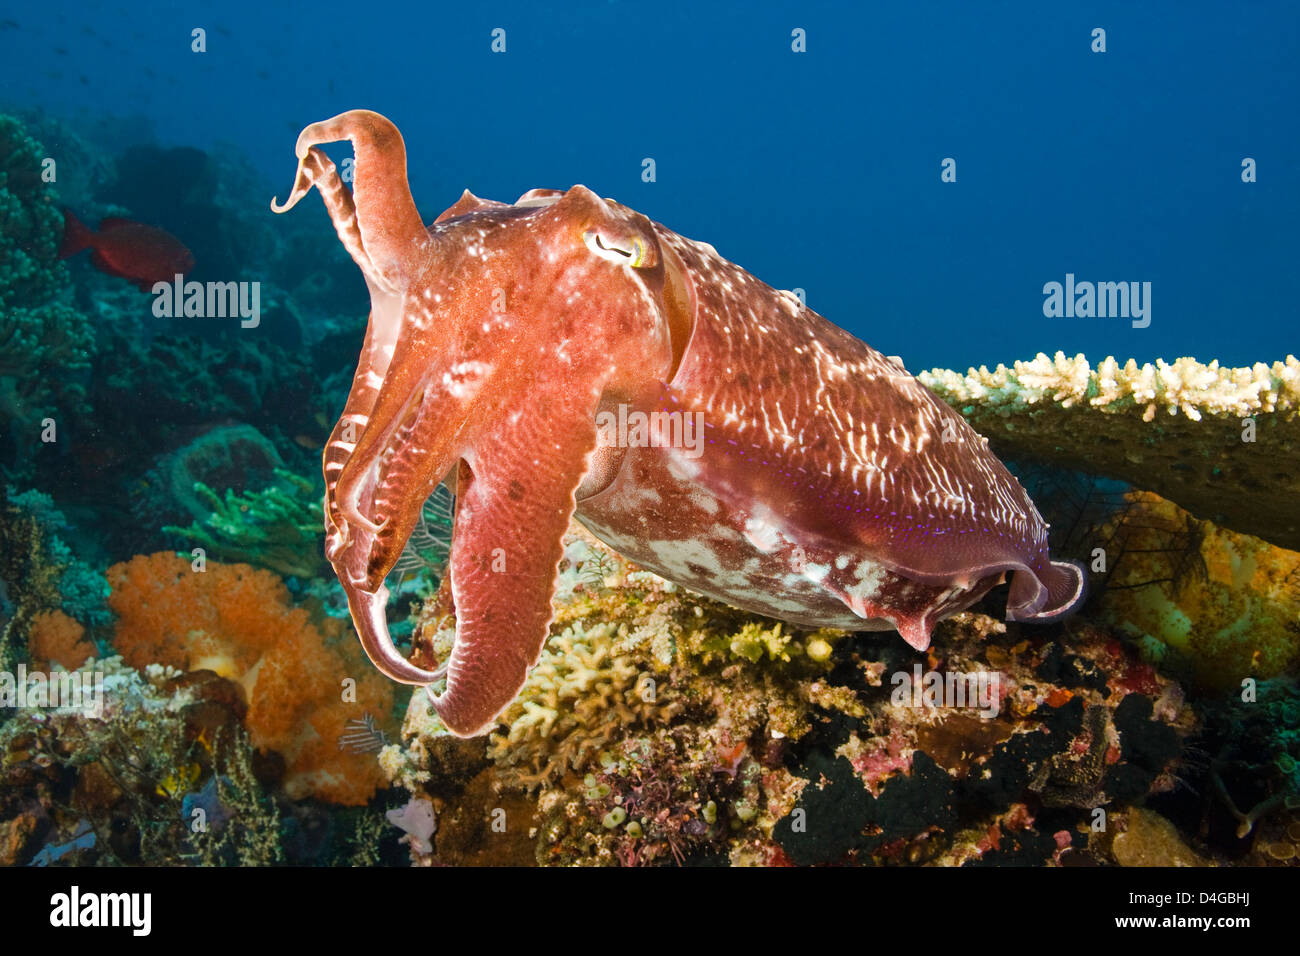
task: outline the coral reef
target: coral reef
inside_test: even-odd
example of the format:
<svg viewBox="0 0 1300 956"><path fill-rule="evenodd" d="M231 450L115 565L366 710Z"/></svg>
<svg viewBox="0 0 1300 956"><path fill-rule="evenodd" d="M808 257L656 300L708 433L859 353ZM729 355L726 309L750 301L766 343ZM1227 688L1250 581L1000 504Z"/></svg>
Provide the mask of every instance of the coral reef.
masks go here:
<svg viewBox="0 0 1300 956"><path fill-rule="evenodd" d="M47 671L53 663L71 671L75 670L98 653L96 645L83 639L86 628L60 610L38 612L34 615L28 639L28 650L33 663Z"/></svg>
<svg viewBox="0 0 1300 956"><path fill-rule="evenodd" d="M1225 847L1233 856L1243 856L1258 844L1269 847L1279 834L1274 820L1283 819L1286 810L1300 810L1300 687L1293 677L1265 681L1206 705L1196 745L1208 758L1197 770L1196 790L1204 795L1198 828L1207 838ZM1273 832L1257 839L1272 826Z"/></svg>
<svg viewBox="0 0 1300 956"><path fill-rule="evenodd" d="M0 114L0 416L9 421L8 436L12 446L0 450L12 476L31 474L36 457L50 458L40 439L40 422L47 417L68 427L69 419L88 411L84 381L96 348L92 325L72 304L69 273L57 254L64 227L51 187L42 178L45 149L28 136L20 120Z"/></svg>
<svg viewBox="0 0 1300 956"><path fill-rule="evenodd" d="M1114 813L1173 788L1183 740L1195 721L1179 687L1106 632L1080 621L1049 629L1003 624L972 610L942 623L924 664L895 636L803 630L742 614L636 569L575 527L567 539L551 640L521 693L486 743L448 737L420 695L413 696L399 743L384 748L380 761L391 781L432 802L438 823L431 857L438 862L628 865L693 864L941 863L951 865L1058 862L1066 850L1111 862L1110 850L1088 840L1089 820L1098 807ZM982 675L992 695L930 707L918 689L921 670L941 676ZM452 632L443 597L424 608L415 639L416 652L426 664L445 656Z"/></svg>
<svg viewBox="0 0 1300 956"><path fill-rule="evenodd" d="M292 802L281 786L283 767L255 750L242 726L245 709L240 687L210 672L184 673L157 663L137 672L118 657L87 661L73 677L102 680L102 708L93 719L76 707L19 706L0 727L0 865L253 865L397 863L405 853L386 831L381 810L337 808L328 815L317 805Z"/></svg>
<svg viewBox="0 0 1300 956"><path fill-rule="evenodd" d="M39 614L58 608L61 602L59 585L64 569L52 552L46 533L37 517L11 501L4 486L0 486L0 670L10 670L26 644L33 622Z"/></svg>
<svg viewBox="0 0 1300 956"><path fill-rule="evenodd" d="M10 489L8 496L10 503L35 519L50 561L62 568L58 583L61 607L64 612L91 627L100 628L111 623L111 615L107 607L108 585L103 575L87 561L75 556L71 542L76 538L76 529L48 495L35 490L17 493Z"/></svg>
<svg viewBox="0 0 1300 956"><path fill-rule="evenodd" d="M386 746L379 759L391 780L432 801L437 815L436 860L460 863L652 863L708 857L726 858L732 827L747 827L762 815L757 764L750 758L751 740L776 741L805 732L810 725L812 676L829 667L823 649L844 636L834 632L806 632L768 621L757 629L745 614L699 597L630 565L575 525L566 541L552 639L520 696L503 714L500 728L486 741L460 741L447 735L420 695L413 695L399 744ZM436 659L447 653L454 631L438 600L426 603L415 637L417 653ZM531 820L524 831L517 822L495 827L496 817L475 807L479 800L501 812L500 820ZM767 671L769 649L786 672L779 676Z"/></svg>
<svg viewBox="0 0 1300 956"><path fill-rule="evenodd" d="M113 592L109 602L119 617L113 643L132 666L160 663L188 672L209 670L239 683L249 704L245 723L255 748L277 752L285 761L284 789L291 799L309 794L349 806L368 801L383 780L372 760L337 745L350 720L365 713L386 716L392 708L392 686L369 667L351 635L330 618L321 623L330 633L323 635L306 611L290 606L288 592L276 574L242 565L207 563L206 570L196 572L189 561L169 553L159 553L112 566L107 573Z"/></svg>
<svg viewBox="0 0 1300 956"><path fill-rule="evenodd" d="M283 463L277 447L254 427L242 424L221 426L206 431L186 444L163 456L138 484L132 498L132 511L142 524L159 528L185 520L205 521L212 514L211 488L231 489L237 493L249 486L256 487L270 481Z"/></svg>
<svg viewBox="0 0 1300 956"><path fill-rule="evenodd" d="M23 124L13 116L0 115L0 237L0 277L0 311L56 300L68 287L67 274L58 261L58 247L63 233L63 221L48 185L42 178L43 161L49 155L42 145L28 136Z"/></svg>
<svg viewBox="0 0 1300 956"><path fill-rule="evenodd" d="M1175 786L1174 770L1193 719L1180 690L1103 633L1080 623L1069 624L1058 640L968 611L945 622L924 666L907 675L896 646L860 636L854 657L880 678L889 673L895 690L867 691L863 718L841 713L800 743L795 775L810 781L773 833L787 859L802 864L853 861L949 865L1040 864L1057 861L1064 850L1092 854L1089 823L1099 807L1110 813ZM997 710L918 705L916 688L931 680L974 674L992 680Z"/></svg>
<svg viewBox="0 0 1300 956"><path fill-rule="evenodd" d="M142 673L127 667L120 658L87 661L76 673L88 686L94 677L102 679L102 704L98 719L89 719L79 707L21 707L0 728L0 813L11 831L23 830L27 838L6 850L6 863L22 862L46 841L45 862L85 863L88 850L108 862L128 860L159 864L179 859L184 831L179 814L179 804L159 784L196 759L197 749L186 717L202 708L201 700L193 691L175 692L170 686L178 674L156 666ZM95 836L94 841L74 839L88 824Z"/></svg>
<svg viewBox="0 0 1300 956"><path fill-rule="evenodd" d="M1051 359L1041 353L1032 361L960 373L937 369L919 376L924 383L967 418L1002 457L1022 457L1121 479L1170 499L1196 516L1290 549L1300 549L1300 416L1300 361L1289 355L1284 362L1231 369L1186 358L1139 367L1132 359L1122 366L1110 356L1093 369L1082 355L1069 359L1059 352Z"/></svg>
<svg viewBox="0 0 1300 956"><path fill-rule="evenodd" d="M276 483L260 491L241 494L227 488L224 499L200 482L194 486L194 493L208 504L208 513L187 528L170 526L164 529L182 540L186 547L199 546L221 560L246 563L272 570L281 575L310 578L324 572L322 494L311 482L283 469L275 469Z"/></svg>
<svg viewBox="0 0 1300 956"><path fill-rule="evenodd" d="M595 759L596 751L622 731L671 714L679 704L658 698L644 700L638 685L642 673L631 658L614 654L610 636L614 625L605 623L585 632L575 626L552 638L519 697L501 717L506 729L491 736L487 754L499 767L499 779L530 789L560 778L567 772L582 772Z"/></svg>

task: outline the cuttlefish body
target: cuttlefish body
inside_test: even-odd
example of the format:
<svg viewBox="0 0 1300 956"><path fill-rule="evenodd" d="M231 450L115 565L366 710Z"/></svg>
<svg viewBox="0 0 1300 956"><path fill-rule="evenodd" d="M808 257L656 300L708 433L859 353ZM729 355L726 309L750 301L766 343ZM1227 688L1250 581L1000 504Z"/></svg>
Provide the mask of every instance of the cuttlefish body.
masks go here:
<svg viewBox="0 0 1300 956"><path fill-rule="evenodd" d="M447 729L462 737L484 733L517 694L547 637L563 536L572 516L622 555L686 587L747 610L806 626L897 630L912 647L924 650L936 620L968 607L1011 572L1007 618L1020 621L1057 619L1081 599L1085 576L1076 564L1049 560L1046 525L1023 489L970 427L899 364L700 244L578 184L567 191L532 190L512 205L464 195L426 228L408 190L404 142L392 122L371 111L352 111L306 128L297 140L298 174L284 212L315 186L369 288L373 307L352 390L324 451L326 552L344 588L362 645L376 666L394 680L427 686L445 677L445 690L431 699ZM449 571L456 616L455 648L441 669L426 671L400 655L388 634L385 583L429 496L444 479L455 481L456 505ZM349 193L318 144L344 140L355 149L354 188Z"/></svg>

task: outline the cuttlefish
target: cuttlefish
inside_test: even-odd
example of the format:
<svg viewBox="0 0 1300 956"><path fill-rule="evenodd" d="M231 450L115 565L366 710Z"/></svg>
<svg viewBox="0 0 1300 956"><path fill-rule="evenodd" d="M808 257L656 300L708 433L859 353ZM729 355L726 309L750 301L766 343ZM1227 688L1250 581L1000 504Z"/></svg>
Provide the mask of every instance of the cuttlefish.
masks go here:
<svg viewBox="0 0 1300 956"><path fill-rule="evenodd" d="M343 586L361 643L374 665L397 682L446 687L429 696L445 727L460 737L486 733L520 689L547 639L563 537L572 517L624 557L678 584L743 609L807 627L896 630L911 647L924 651L936 621L967 608L1010 574L1006 616L1015 621L1054 621L1080 602L1086 579L1079 565L1050 559L1046 524L1022 487L969 425L901 366L811 310L795 294L774 290L716 252L582 186L531 190L511 205L466 193L426 227L408 189L404 140L394 124L377 113L357 109L306 127L296 142L297 176L282 213L316 186L341 240L363 273L372 300L369 322L350 395L324 450L326 553ZM448 660L432 671L405 659L389 637L385 583L429 496L444 479L454 483L456 502L449 568L457 634ZM349 191L319 144L347 140L354 150L353 188Z"/></svg>

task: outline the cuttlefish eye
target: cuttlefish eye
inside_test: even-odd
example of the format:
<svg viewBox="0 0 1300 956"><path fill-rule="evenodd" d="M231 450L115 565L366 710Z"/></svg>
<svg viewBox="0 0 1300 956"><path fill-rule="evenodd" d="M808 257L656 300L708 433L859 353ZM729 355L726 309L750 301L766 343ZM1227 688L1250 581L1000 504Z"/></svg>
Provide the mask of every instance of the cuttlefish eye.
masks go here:
<svg viewBox="0 0 1300 956"><path fill-rule="evenodd" d="M655 264L654 251L644 239L638 236L618 237L611 237L594 230L588 230L583 233L583 239L588 249L596 255L612 262L637 268L648 268Z"/></svg>

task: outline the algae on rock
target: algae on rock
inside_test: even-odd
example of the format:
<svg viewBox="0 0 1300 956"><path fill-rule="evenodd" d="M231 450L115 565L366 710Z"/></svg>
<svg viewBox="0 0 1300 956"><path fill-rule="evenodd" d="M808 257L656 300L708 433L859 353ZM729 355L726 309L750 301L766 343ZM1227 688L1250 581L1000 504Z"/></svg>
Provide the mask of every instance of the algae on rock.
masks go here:
<svg viewBox="0 0 1300 956"><path fill-rule="evenodd" d="M1233 689L1247 676L1263 680L1293 671L1300 661L1300 555L1257 538L1194 520L1184 509L1147 491L1128 494L1130 506L1105 530L1110 567L1099 609L1104 621L1136 640L1149 658L1186 675L1198 686L1216 691Z"/></svg>

